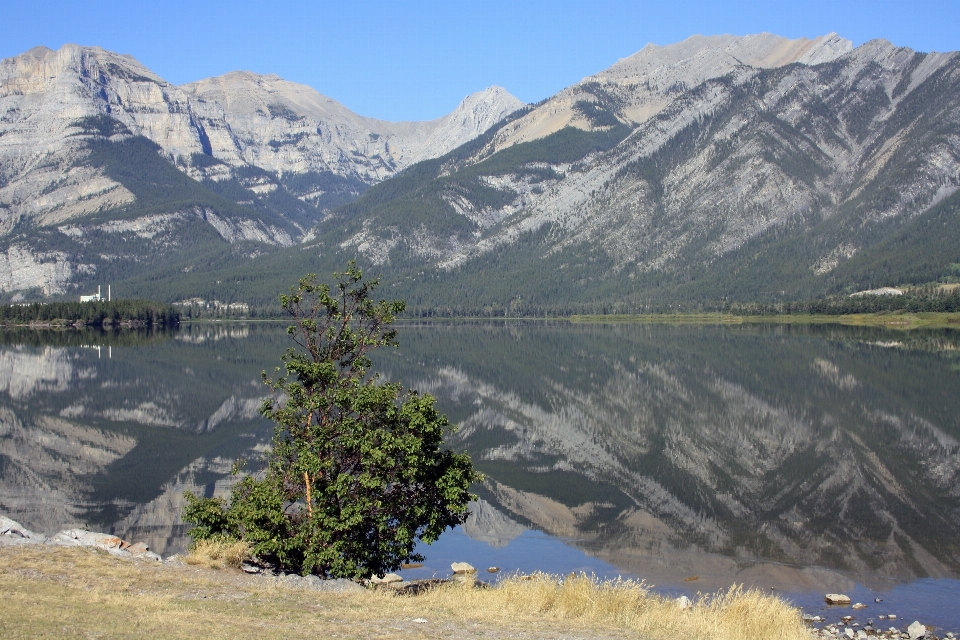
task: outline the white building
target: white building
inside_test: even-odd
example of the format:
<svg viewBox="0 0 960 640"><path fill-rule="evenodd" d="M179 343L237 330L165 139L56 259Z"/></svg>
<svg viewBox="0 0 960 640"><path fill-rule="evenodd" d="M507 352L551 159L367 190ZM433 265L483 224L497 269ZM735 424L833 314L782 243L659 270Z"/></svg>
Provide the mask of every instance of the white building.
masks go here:
<svg viewBox="0 0 960 640"><path fill-rule="evenodd" d="M80 296L80 302L96 302L103 301L104 299L101 294L101 288L98 284L98 289L96 294L85 296ZM106 301L111 301L111 285L108 285L108 293Z"/></svg>

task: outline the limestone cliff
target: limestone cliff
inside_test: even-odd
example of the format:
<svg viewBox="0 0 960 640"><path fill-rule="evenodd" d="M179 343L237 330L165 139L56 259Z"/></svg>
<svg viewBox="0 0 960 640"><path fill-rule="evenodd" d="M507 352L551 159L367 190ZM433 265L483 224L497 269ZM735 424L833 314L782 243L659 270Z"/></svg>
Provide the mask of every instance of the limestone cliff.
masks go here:
<svg viewBox="0 0 960 640"><path fill-rule="evenodd" d="M36 218L42 223L52 223L132 201L131 194L115 183L75 165L82 148L74 123L88 116L107 115L123 124L132 134L144 136L159 145L165 156L190 168L192 154L205 154L232 167L254 166L272 173L328 172L373 184L420 160L442 154L475 137L523 104L498 86L467 97L454 112L435 121L396 123L362 117L310 87L286 81L274 75L234 72L178 87L171 85L132 58L95 47L64 45L58 52L41 47L0 62L0 231L8 231L21 217ZM193 175L207 174L199 167L192 170Z"/></svg>

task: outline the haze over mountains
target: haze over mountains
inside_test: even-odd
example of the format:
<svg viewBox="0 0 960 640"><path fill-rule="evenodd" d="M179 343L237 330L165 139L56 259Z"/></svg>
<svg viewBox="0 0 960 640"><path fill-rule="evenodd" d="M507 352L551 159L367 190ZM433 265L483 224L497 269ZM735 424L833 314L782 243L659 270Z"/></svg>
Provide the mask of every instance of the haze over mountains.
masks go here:
<svg viewBox="0 0 960 640"><path fill-rule="evenodd" d="M663 301L796 299L878 285L944 280L960 275L960 231L954 194L960 182L960 59L956 53L919 53L877 40L856 48L835 33L808 41L764 35L696 37L666 47L652 45L538 104L527 106L497 86L468 97L452 114L428 123L389 123L359 116L311 89L275 77L236 72L176 88L127 56L69 45L55 52L40 47L0 63L0 290L10 299L72 293L98 282L113 282L116 290L174 301L199 298L266 305L301 273L334 271L352 257L384 275L385 283L416 308L465 313L632 310Z"/></svg>

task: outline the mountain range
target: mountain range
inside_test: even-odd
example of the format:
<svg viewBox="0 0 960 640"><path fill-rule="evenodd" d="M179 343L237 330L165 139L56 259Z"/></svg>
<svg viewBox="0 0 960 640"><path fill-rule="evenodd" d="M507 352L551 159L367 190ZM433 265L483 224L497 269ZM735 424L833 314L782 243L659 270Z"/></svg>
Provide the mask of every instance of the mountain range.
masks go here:
<svg viewBox="0 0 960 640"><path fill-rule="evenodd" d="M239 72L175 87L127 56L69 45L56 52L40 47L0 63L0 290L9 301L70 294L108 281L122 295L269 306L279 292L305 272L328 273L354 257L417 312L489 315L641 310L679 304L810 298L879 286L954 281L960 274L960 136L960 54L915 52L878 39L857 47L834 33L811 40L762 35L694 37L670 46L651 45L536 105L525 105L498 86L467 97L452 114L431 122L391 123L361 117L312 89L274 77Z"/></svg>

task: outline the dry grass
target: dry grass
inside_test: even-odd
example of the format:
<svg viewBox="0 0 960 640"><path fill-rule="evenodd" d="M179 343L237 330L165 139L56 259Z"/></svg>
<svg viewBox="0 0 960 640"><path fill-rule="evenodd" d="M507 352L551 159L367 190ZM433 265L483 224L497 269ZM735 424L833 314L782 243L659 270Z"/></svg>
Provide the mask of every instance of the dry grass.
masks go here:
<svg viewBox="0 0 960 640"><path fill-rule="evenodd" d="M493 589L477 590L450 585L416 597L433 608L488 618L492 615L509 619L525 619L548 618L591 626L603 625L636 632L647 638L708 638L716 640L739 640L751 638L809 639L810 635L801 620L799 611L762 592L734 587L725 593L703 596L694 601L691 609L682 609L675 600L652 593L644 583L631 581L600 581L584 575L572 575L565 578L543 574L509 578Z"/></svg>
<svg viewBox="0 0 960 640"><path fill-rule="evenodd" d="M508 579L495 589L474 589L452 584L413 596L398 596L388 592L332 593L293 589L234 570L212 570L202 566L163 566L147 562L134 562L83 549L52 549L40 547L0 547L0 580L5 586L0 612L4 637L223 638L318 638L593 638L746 640L763 638L810 640L795 610L767 595L736 590L697 602L691 610L682 610L673 601L651 594L644 585L630 582L601 583L582 576L562 579L545 575Z"/></svg>
<svg viewBox="0 0 960 640"><path fill-rule="evenodd" d="M247 542L231 540L209 539L194 542L190 548L190 552L185 559L186 563L192 565L200 565L215 569L221 569L227 567L240 568L242 562L250 555L250 546Z"/></svg>

